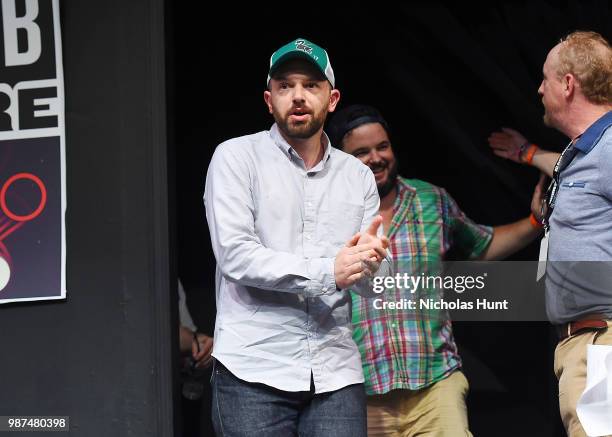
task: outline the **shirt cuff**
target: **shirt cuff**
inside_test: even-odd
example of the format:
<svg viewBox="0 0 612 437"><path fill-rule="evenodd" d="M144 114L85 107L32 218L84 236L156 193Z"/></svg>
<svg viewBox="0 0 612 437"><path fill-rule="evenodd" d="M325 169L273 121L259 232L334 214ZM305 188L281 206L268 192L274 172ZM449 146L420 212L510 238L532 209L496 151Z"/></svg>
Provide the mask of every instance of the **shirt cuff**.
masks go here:
<svg viewBox="0 0 612 437"><path fill-rule="evenodd" d="M335 258L316 258L310 260L310 270L309 274L312 279L308 282L305 288L305 294L309 296L316 296L334 293L336 290L334 267Z"/></svg>

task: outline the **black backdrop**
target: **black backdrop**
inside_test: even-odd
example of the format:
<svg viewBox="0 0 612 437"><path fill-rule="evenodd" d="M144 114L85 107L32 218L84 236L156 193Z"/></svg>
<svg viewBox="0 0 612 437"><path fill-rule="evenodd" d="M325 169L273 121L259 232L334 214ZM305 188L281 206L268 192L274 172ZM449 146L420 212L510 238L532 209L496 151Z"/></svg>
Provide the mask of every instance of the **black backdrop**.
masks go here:
<svg viewBox="0 0 612 437"><path fill-rule="evenodd" d="M596 30L609 39L612 35L611 3L602 0L555 2L539 0L479 4L424 2L409 4L338 4L308 3L253 6L192 4L172 6L169 52L171 117L175 141L179 272L187 288L189 304L200 329L211 332L214 321L214 265L201 198L207 166L216 145L229 138L268 129L272 122L262 99L270 54L279 46L301 35L327 48L342 96L340 106L364 102L379 107L392 126L394 147L402 175L424 179L446 188L469 216L480 223L497 225L527 216L532 189L538 177L537 171L494 157L485 141L490 132L504 126L515 127L536 143L559 149L566 139L542 125L542 107L537 93L546 54L560 37L576 29ZM558 418L552 360L554 338L547 323L456 323L455 330L472 388L469 404L471 424L475 435L497 436L559 435ZM512 258L533 259L538 256L536 242Z"/></svg>

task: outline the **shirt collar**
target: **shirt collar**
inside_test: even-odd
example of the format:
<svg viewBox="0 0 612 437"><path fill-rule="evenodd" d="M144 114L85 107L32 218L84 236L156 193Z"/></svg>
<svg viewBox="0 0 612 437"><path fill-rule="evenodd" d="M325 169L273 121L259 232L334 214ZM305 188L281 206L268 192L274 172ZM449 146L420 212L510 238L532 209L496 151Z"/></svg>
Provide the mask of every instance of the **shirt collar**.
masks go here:
<svg viewBox="0 0 612 437"><path fill-rule="evenodd" d="M281 135L278 127L275 122L270 129L270 136L277 146L289 157L291 157L291 152L292 148Z"/></svg>
<svg viewBox="0 0 612 437"><path fill-rule="evenodd" d="M612 124L612 111L609 111L590 126L578 139L574 145L574 147L586 154L590 152L599 141L604 133Z"/></svg>
<svg viewBox="0 0 612 437"><path fill-rule="evenodd" d="M417 191L416 188L409 184L407 179L404 178L398 175L397 178L397 182L398 194L397 198L404 197L409 193L414 193Z"/></svg>
<svg viewBox="0 0 612 437"><path fill-rule="evenodd" d="M388 239L392 239L399 230L404 222L411 208L412 200L416 193L416 189L408 184L408 181L399 176L398 176L396 180L397 193L393 208L393 217L389 228L387 232Z"/></svg>
<svg viewBox="0 0 612 437"><path fill-rule="evenodd" d="M275 122L270 129L270 136L278 147L282 150L285 155L291 159L295 158L301 160L301 159L290 144L286 141L280 132L277 124ZM317 171L321 170L330 157L331 151L331 143L326 133L323 132L322 136L325 149L323 159L308 171Z"/></svg>

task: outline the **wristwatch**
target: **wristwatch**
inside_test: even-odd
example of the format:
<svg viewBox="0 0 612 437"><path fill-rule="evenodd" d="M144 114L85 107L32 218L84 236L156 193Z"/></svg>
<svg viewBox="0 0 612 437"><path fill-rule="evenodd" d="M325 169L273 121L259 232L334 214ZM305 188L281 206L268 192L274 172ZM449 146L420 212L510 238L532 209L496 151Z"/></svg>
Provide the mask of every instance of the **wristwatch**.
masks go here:
<svg viewBox="0 0 612 437"><path fill-rule="evenodd" d="M524 153L527 149L529 147L530 143L529 141L526 141L520 146L518 155L519 161L524 162L522 158L522 157Z"/></svg>

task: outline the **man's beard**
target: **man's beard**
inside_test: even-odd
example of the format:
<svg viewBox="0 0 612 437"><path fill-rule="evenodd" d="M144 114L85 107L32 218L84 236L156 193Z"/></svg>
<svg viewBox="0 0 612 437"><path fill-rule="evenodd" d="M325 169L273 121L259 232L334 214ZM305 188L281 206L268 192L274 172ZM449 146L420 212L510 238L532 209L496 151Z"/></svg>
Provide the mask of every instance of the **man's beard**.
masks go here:
<svg viewBox="0 0 612 437"><path fill-rule="evenodd" d="M289 115L282 117L278 112L274 110L273 113L274 118L280 130L287 138L302 139L306 139L310 138L320 130L324 123L327 115L327 111L321 111L319 114L311 113L311 119L304 123L291 124L289 121Z"/></svg>
<svg viewBox="0 0 612 437"><path fill-rule="evenodd" d="M390 168L389 166L388 176L385 182L381 184L377 184L377 187L380 199L382 199L393 190L397 183L398 169L397 161L396 160Z"/></svg>

